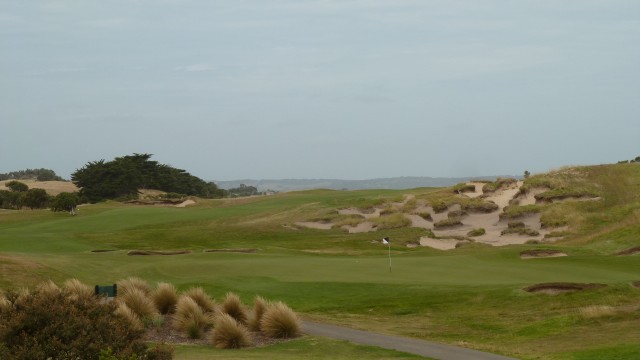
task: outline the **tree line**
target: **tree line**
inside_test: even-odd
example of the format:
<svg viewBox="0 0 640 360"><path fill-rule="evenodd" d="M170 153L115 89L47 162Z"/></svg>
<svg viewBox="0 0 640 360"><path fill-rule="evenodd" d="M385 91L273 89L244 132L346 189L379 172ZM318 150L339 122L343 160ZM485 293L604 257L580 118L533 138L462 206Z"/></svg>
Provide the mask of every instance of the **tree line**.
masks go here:
<svg viewBox="0 0 640 360"><path fill-rule="evenodd" d="M42 168L38 169L28 169L16 171L5 173L0 173L0 181L9 180L26 180L49 181L64 181L64 179L56 174L53 170Z"/></svg>
<svg viewBox="0 0 640 360"><path fill-rule="evenodd" d="M29 188L26 184L16 180L6 182L5 186L10 190L0 190L0 208L18 210L23 208L38 209L50 207L52 211L68 211L73 212L75 208L80 202L78 195L74 193L63 192L55 196L48 195L44 189L34 188Z"/></svg>

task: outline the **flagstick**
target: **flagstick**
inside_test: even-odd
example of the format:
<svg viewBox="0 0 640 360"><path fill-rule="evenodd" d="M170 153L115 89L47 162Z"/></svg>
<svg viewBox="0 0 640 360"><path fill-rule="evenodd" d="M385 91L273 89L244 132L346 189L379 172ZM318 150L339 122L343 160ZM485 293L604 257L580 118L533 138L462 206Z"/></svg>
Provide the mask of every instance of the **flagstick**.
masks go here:
<svg viewBox="0 0 640 360"><path fill-rule="evenodd" d="M390 245L390 241L388 242L389 250L389 271L391 274L391 258Z"/></svg>

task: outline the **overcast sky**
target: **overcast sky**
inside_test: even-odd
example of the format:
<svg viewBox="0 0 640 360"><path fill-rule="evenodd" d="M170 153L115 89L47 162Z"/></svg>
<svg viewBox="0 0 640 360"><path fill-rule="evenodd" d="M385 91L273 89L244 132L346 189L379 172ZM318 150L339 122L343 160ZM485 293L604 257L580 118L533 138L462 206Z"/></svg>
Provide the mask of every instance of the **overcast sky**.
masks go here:
<svg viewBox="0 0 640 360"><path fill-rule="evenodd" d="M137 153L154 153L154 160L180 168L207 180L299 178L360 179L401 176L469 176L546 171L560 166L607 163L640 156L640 0L539 0L503 1L479 0L243 0L0 1L0 173L28 168L49 167L64 177L90 161Z"/></svg>

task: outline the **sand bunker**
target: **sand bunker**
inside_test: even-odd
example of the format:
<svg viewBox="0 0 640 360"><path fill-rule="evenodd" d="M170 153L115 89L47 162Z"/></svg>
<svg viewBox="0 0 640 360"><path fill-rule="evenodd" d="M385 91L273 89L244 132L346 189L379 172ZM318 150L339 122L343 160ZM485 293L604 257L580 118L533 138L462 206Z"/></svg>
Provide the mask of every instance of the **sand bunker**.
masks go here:
<svg viewBox="0 0 640 360"><path fill-rule="evenodd" d="M250 248L240 248L238 249L210 249L204 250L204 252L209 253L254 253L258 252L258 249Z"/></svg>
<svg viewBox="0 0 640 360"><path fill-rule="evenodd" d="M92 250L90 251L94 253L98 253L113 252L118 250L108 249L97 249L96 250Z"/></svg>
<svg viewBox="0 0 640 360"><path fill-rule="evenodd" d="M176 205L174 207L183 208L187 206L192 205L196 203L194 200L188 199Z"/></svg>
<svg viewBox="0 0 640 360"><path fill-rule="evenodd" d="M435 239L428 237L422 237L420 240L420 245L426 246L440 250L450 250L455 249L457 244L458 244L459 240L451 239Z"/></svg>
<svg viewBox="0 0 640 360"><path fill-rule="evenodd" d="M166 251L144 250L132 250L127 253L127 255L132 256L136 256L141 255L139 256L160 255L175 255L188 254L192 252L189 250L184 250Z"/></svg>
<svg viewBox="0 0 640 360"><path fill-rule="evenodd" d="M558 250L542 249L534 249L532 250L525 250L520 253L520 258L523 259L546 258L549 257L560 257L567 256L567 254L563 252Z"/></svg>
<svg viewBox="0 0 640 360"><path fill-rule="evenodd" d="M617 256L622 256L635 255L640 254L640 246L636 246L616 253Z"/></svg>
<svg viewBox="0 0 640 360"><path fill-rule="evenodd" d="M360 233L376 231L376 226L374 223L367 221L361 223L356 226L343 226L342 228L346 230L350 233Z"/></svg>
<svg viewBox="0 0 640 360"><path fill-rule="evenodd" d="M332 223L316 222L296 222L295 225L313 229L327 230L332 229L333 225Z"/></svg>
<svg viewBox="0 0 640 360"><path fill-rule="evenodd" d="M541 283L524 288L525 291L535 293L542 293L552 295L569 292L582 291L603 288L608 286L604 284L590 283Z"/></svg>

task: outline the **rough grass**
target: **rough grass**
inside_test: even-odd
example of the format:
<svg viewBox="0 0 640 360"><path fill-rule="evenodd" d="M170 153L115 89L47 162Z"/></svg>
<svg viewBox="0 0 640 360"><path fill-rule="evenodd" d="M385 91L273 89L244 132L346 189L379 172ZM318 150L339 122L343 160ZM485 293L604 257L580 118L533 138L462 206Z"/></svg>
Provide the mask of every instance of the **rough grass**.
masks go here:
<svg viewBox="0 0 640 360"><path fill-rule="evenodd" d="M460 183L458 184L457 184L452 187L452 191L457 194L459 193L470 192L475 192L475 185L471 184L464 183Z"/></svg>
<svg viewBox="0 0 640 360"><path fill-rule="evenodd" d="M427 212L423 212L415 214L428 221L433 221L433 219L431 213Z"/></svg>
<svg viewBox="0 0 640 360"><path fill-rule="evenodd" d="M467 236L471 237L475 237L485 235L486 231L484 228L477 228L472 230L467 233Z"/></svg>
<svg viewBox="0 0 640 360"><path fill-rule="evenodd" d="M578 312L581 317L589 319L616 315L616 310L614 307L607 305L589 305L591 306L586 306L579 309L578 308Z"/></svg>
<svg viewBox="0 0 640 360"><path fill-rule="evenodd" d="M173 284L161 282L157 284L157 287L152 291L151 296L156 308L161 314L165 314L172 313L175 309L178 300L178 296L176 288Z"/></svg>
<svg viewBox="0 0 640 360"><path fill-rule="evenodd" d="M119 303L114 312L117 316L119 316L125 321L134 329L139 330L143 330L144 326L139 316L124 303Z"/></svg>
<svg viewBox="0 0 640 360"><path fill-rule="evenodd" d="M45 297L52 297L57 295L61 293L61 290L53 281L49 280L36 286L36 292Z"/></svg>
<svg viewBox="0 0 640 360"><path fill-rule="evenodd" d="M510 227L501 231L501 235L513 234L531 236L539 236L540 234L538 231L530 228L522 227Z"/></svg>
<svg viewBox="0 0 640 360"><path fill-rule="evenodd" d="M214 300L200 287L194 287L196 288L191 288L184 293L184 295L193 299L204 312L214 312L216 309L216 305Z"/></svg>
<svg viewBox="0 0 640 360"><path fill-rule="evenodd" d="M370 221L376 225L378 230L395 229L400 228L407 227L411 225L411 220L406 217L401 213L393 213L393 214L370 219Z"/></svg>
<svg viewBox="0 0 640 360"><path fill-rule="evenodd" d="M211 336L210 341L216 348L225 349L235 349L249 346L251 343L251 337L247 328L238 322L232 317L225 313L220 313L216 318L216 326Z"/></svg>
<svg viewBox="0 0 640 360"><path fill-rule="evenodd" d="M470 199L462 199L465 201L461 201L461 206L462 210L469 212L490 213L495 211L499 209L499 206L493 202L484 200L479 198L474 198Z"/></svg>
<svg viewBox="0 0 640 360"><path fill-rule="evenodd" d="M500 219L515 219L523 217L527 215L532 214L539 213L543 208L539 205L527 205L523 206L509 205L503 209L503 211L500 215Z"/></svg>
<svg viewBox="0 0 640 360"><path fill-rule="evenodd" d="M237 321L242 324L246 324L248 319L248 315L244 305L237 294L229 292L226 296L222 304L222 312L226 313Z"/></svg>
<svg viewBox="0 0 640 360"><path fill-rule="evenodd" d="M444 219L434 223L434 228L439 229L458 226L462 225L460 218L457 218L453 217L455 218L450 218Z"/></svg>
<svg viewBox="0 0 640 360"><path fill-rule="evenodd" d="M5 312L10 310L13 306L12 302L8 299L4 293L0 292L0 313Z"/></svg>
<svg viewBox="0 0 640 360"><path fill-rule="evenodd" d="M299 336L301 333L301 323L294 311L282 302L277 302L277 303L270 305L265 312L260 323L260 329L266 336L274 338L291 338Z"/></svg>

